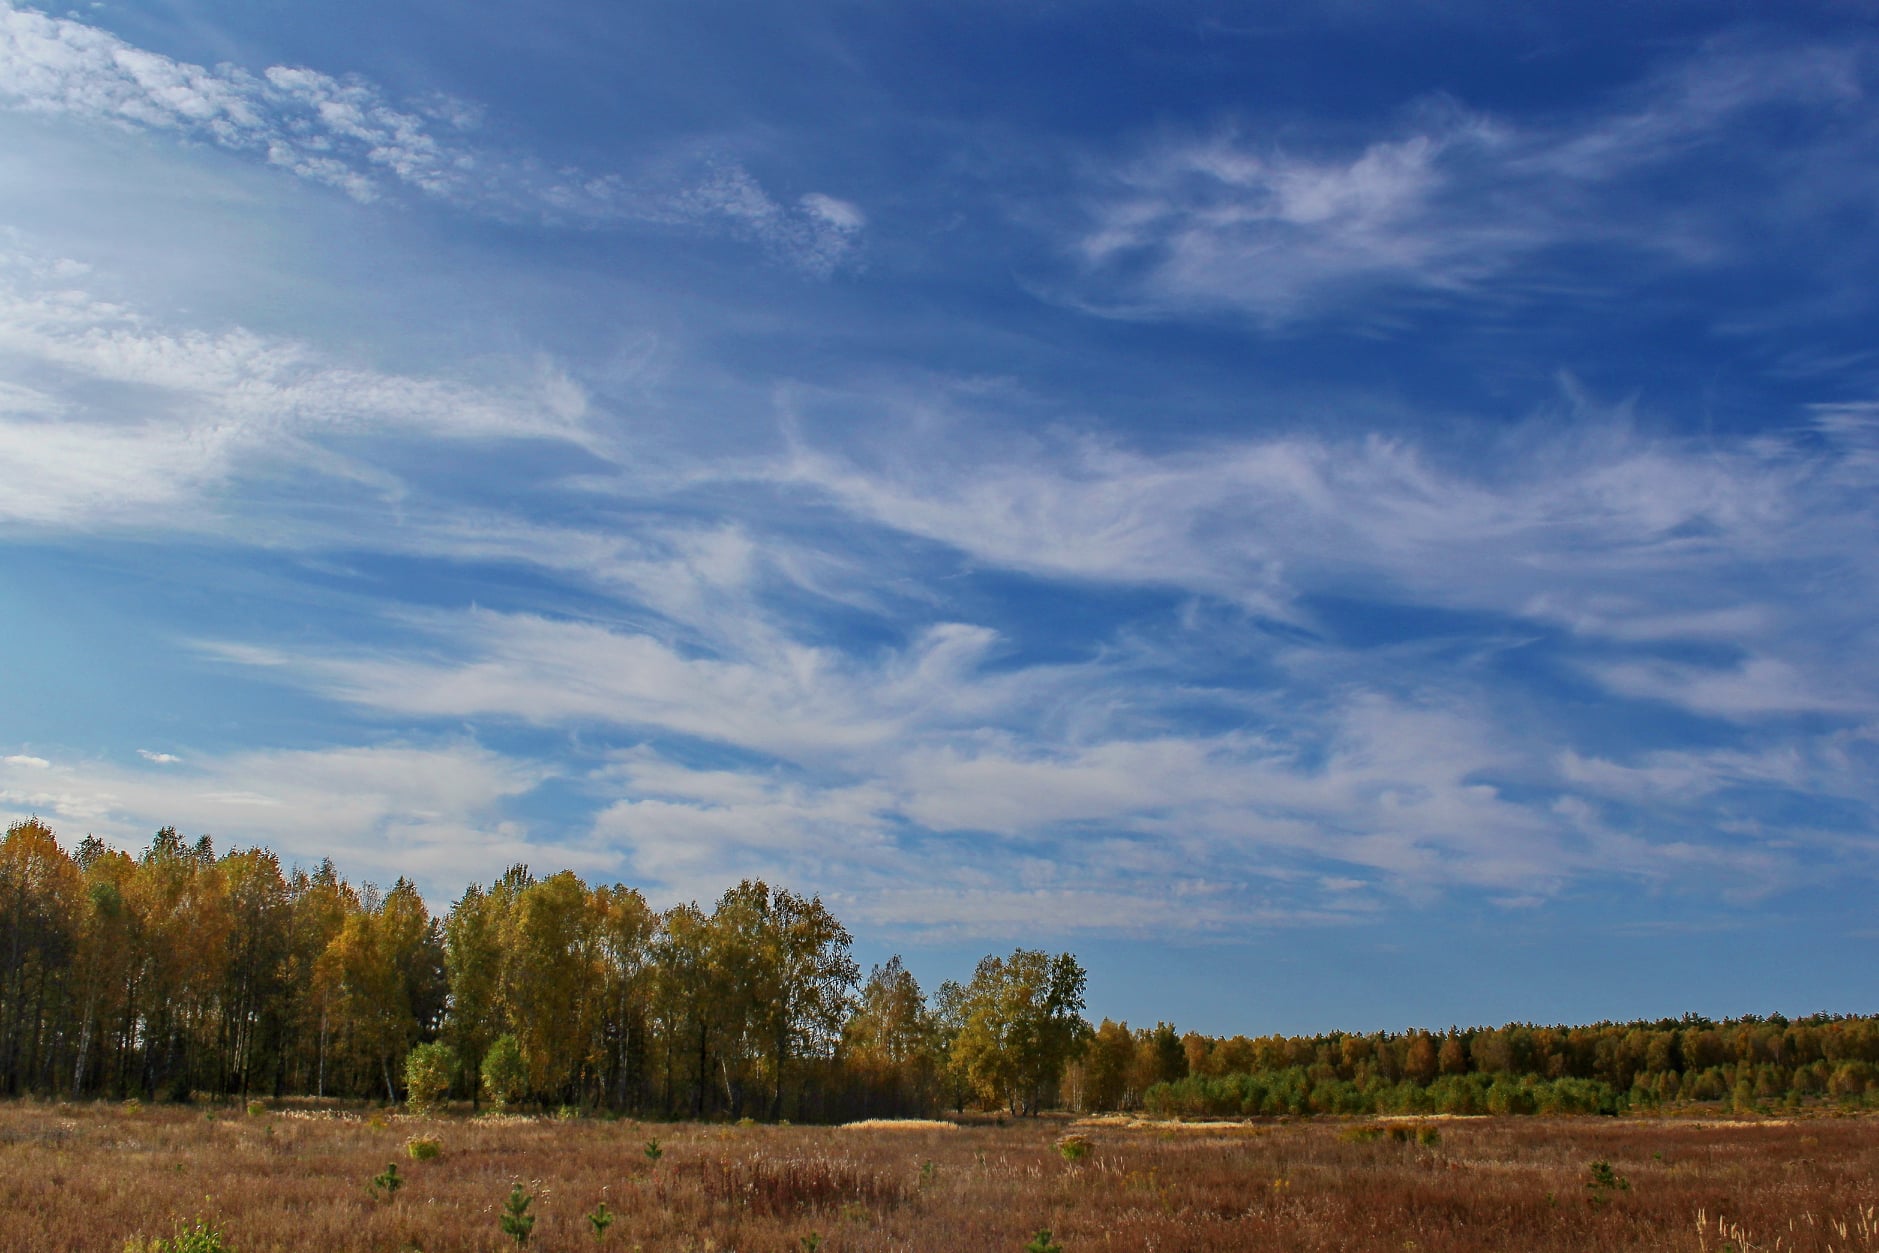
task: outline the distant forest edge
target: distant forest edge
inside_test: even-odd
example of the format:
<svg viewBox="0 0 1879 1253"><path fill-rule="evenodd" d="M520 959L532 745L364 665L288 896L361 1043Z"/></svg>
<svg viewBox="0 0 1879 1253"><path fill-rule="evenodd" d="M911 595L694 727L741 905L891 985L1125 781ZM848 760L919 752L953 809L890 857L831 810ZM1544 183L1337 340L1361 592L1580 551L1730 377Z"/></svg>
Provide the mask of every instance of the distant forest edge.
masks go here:
<svg viewBox="0 0 1879 1253"><path fill-rule="evenodd" d="M709 912L692 903L656 912L635 888L588 885L570 871L538 879L518 865L487 886L474 885L440 918L403 878L387 890L349 884L330 863L289 872L261 847L216 854L208 836L190 843L166 826L137 857L88 836L69 854L37 818L10 826L0 844L0 1091L74 1098L310 1096L601 1110L655 1117L751 1117L813 1121L928 1114L969 1105L1031 1114L1048 1107L1190 1116L1455 1113L1603 1113L1697 1105L1747 1112L1814 1106L1879 1107L1879 1018L1829 1015L1535 1027L1227 1039L1083 1018L1085 973L1072 955L1023 949L982 959L969 983L942 982L930 999L897 956L862 979L848 932L820 900L748 880L726 891Z"/></svg>

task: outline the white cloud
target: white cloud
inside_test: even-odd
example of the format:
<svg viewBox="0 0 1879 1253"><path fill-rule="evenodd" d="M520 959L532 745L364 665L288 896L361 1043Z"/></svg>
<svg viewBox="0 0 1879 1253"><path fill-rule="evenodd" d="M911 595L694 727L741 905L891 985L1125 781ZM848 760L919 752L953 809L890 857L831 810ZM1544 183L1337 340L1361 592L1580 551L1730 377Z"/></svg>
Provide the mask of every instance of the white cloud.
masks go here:
<svg viewBox="0 0 1879 1253"><path fill-rule="evenodd" d="M476 126L481 112L468 102L432 97L415 109L394 106L379 86L354 76L341 80L307 67L271 66L256 74L229 64L210 69L134 47L101 28L0 2L0 105L177 134L258 157L303 179L335 188L368 203L401 186L463 209L500 216L572 217L592 223L666 223L722 230L757 240L773 254L813 275L826 276L854 258L866 216L855 206L825 194L807 193L790 209L778 204L741 165L713 159L672 179L545 169L527 157L474 146L463 137Z"/></svg>
<svg viewBox="0 0 1879 1253"><path fill-rule="evenodd" d="M753 238L807 272L826 278L852 258L867 219L856 206L817 192L802 196L793 209L777 203L747 170L733 162L713 161L704 177L675 193L664 208L648 205L644 211L651 217L671 216L728 224L735 232Z"/></svg>
<svg viewBox="0 0 1879 1253"><path fill-rule="evenodd" d="M1156 455L1081 440L1017 448L943 424L878 465L802 448L776 472L780 481L815 491L880 525L951 546L976 562L1061 579L1164 587L1221 597L1275 618L1308 619L1301 597L1352 595L1500 614L1624 643L1702 641L1777 649L1811 638L1802 621L1853 629L1872 605L1861 579L1879 574L1869 553L1879 463L1853 444L1794 436L1703 442L1644 436L1611 415L1583 409L1564 435L1502 437L1467 463L1437 459L1408 439L1281 436ZM965 461L938 451L949 446L981 447L981 457ZM1860 571L1843 593L1820 595L1814 589ZM1790 659L1803 670L1826 662L1825 656Z"/></svg>
<svg viewBox="0 0 1879 1253"><path fill-rule="evenodd" d="M1624 662L1591 667L1599 681L1615 692L1638 698L1663 701L1698 712L1730 718L1753 719L1769 715L1818 713L1860 716L1879 710L1879 695L1869 688L1870 673L1862 666L1855 671L1859 682L1849 685L1842 681L1825 687L1789 662L1769 657L1753 657L1733 666L1718 668L1666 662Z"/></svg>
<svg viewBox="0 0 1879 1253"><path fill-rule="evenodd" d="M167 528L193 529L208 525L216 509L215 492L237 481L267 479L287 469L397 490L383 469L335 450L338 436L407 434L460 441L553 440L598 450L578 387L552 367L528 371L507 390L363 369L327 357L307 343L235 329L213 332L166 326L136 310L70 287L70 269L28 258L0 256L0 362L39 386L12 386L0 405L0 470L16 485L0 502L0 520L57 528L160 521Z"/></svg>
<svg viewBox="0 0 1879 1253"><path fill-rule="evenodd" d="M1139 277L1129 300L1149 307L1246 308L1274 321L1289 319L1361 282L1393 281L1459 289L1495 271L1510 253L1530 248L1538 239L1531 223L1495 219L1436 227L1431 221L1448 180L1440 166L1445 156L1460 150L1491 151L1498 139L1491 128L1465 122L1444 133L1376 143L1349 161L1301 159L1276 150L1262 156L1229 135L1161 149L1117 175L1122 190L1105 199L1077 248L1085 264L1098 273L1116 266Z"/></svg>
<svg viewBox="0 0 1879 1253"><path fill-rule="evenodd" d="M1587 244L1625 248L1635 261L1706 264L1760 241L1741 227L1751 196L1729 209L1695 200L1638 213L1630 179L1664 173L1704 147L1728 161L1792 163L1789 146L1772 156L1731 139L1732 123L1751 111L1776 108L1811 110L1817 123L1864 99L1861 48L1755 47L1720 41L1586 116L1521 124L1467 111L1444 99L1423 102L1394 133L1363 144L1264 139L1248 125L1201 137L1162 137L1107 172L1088 192L1072 249L1084 272L1083 304L1124 314L1241 313L1273 325L1335 311L1388 326L1391 313L1383 299L1393 292L1517 295L1536 280L1556 292L1559 286L1521 270L1550 248ZM1824 186L1872 138L1870 125L1852 142L1824 125L1807 142ZM1784 198L1776 211L1792 216L1798 206Z"/></svg>
<svg viewBox="0 0 1879 1253"><path fill-rule="evenodd" d="M691 655L651 635L611 630L595 624L476 610L429 621L434 637L448 640L461 661L424 661L401 655L310 657L236 645L208 645L212 652L234 662L275 666L335 698L403 716L434 718L500 716L550 724L583 722L658 729L796 758L867 749L895 739L916 711L929 718L968 707L970 694L957 691L958 681L993 642L988 631L955 625L933 627L905 652L868 665L828 648L803 645L773 635L757 639L749 652L728 656Z"/></svg>
<svg viewBox="0 0 1879 1253"><path fill-rule="evenodd" d="M30 755L12 755L0 760L0 764L21 768L39 770L49 769L51 763L47 759Z"/></svg>
<svg viewBox="0 0 1879 1253"><path fill-rule="evenodd" d="M183 760L175 755L139 748L136 755L155 764L178 764Z"/></svg>
<svg viewBox="0 0 1879 1253"><path fill-rule="evenodd" d="M132 47L99 27L0 4L0 94L20 108L182 132L231 149L264 152L269 161L367 200L377 196L376 168L428 193L446 196L462 194L473 157L445 149L429 133L423 117L388 106L375 88L361 82L343 82L310 70L274 66L258 77L230 65L211 70Z"/></svg>
<svg viewBox="0 0 1879 1253"><path fill-rule="evenodd" d="M1658 884L1680 883L1693 873L1759 889L1792 871L1782 858L1756 848L1702 847L1677 838L1642 838L1609 826L1594 808L1567 796L1551 806L1512 800L1485 779L1497 775L1539 784L1591 780L1583 762L1552 772L1507 745L1476 708L1406 704L1371 694L1304 721L1329 738L1318 755L1238 737L1113 741L1083 748L953 743L924 734L917 746L874 760L868 783L819 785L775 769L693 769L643 750L628 755L612 775L629 795L599 816L595 835L624 848L636 873L683 895L707 894L728 866L810 885L852 903L859 917L890 927L1004 934L1029 922L1063 931L1212 930L1263 922L1336 921L1377 909L1376 889L1419 897L1460 887L1512 894L1529 901L1586 878L1630 877Z"/></svg>
<svg viewBox="0 0 1879 1253"><path fill-rule="evenodd" d="M0 815L38 814L68 841L90 832L126 848L140 848L162 824L210 832L220 848L265 844L290 861L309 862L330 855L347 874L363 876L411 875L437 902L453 895L469 877L490 878L514 861L542 860L591 872L613 866L615 855L589 846L534 842L524 824L506 816L503 807L549 778L550 770L470 744L431 746L403 744L296 751L268 750L199 757L184 769L128 769L97 761L49 761L9 757L0 762Z"/></svg>
<svg viewBox="0 0 1879 1253"><path fill-rule="evenodd" d="M1312 699L1295 683L1282 722L1269 734L1140 734L1162 698L1127 662L1005 675L982 665L990 638L976 628L939 631L868 666L823 650L788 645L724 657L687 657L659 640L597 626L475 611L423 620L427 650L458 658L447 662L410 654L316 657L222 645L217 654L398 720L484 718L621 729L659 743L673 736L762 754L773 764L691 768L649 748L628 755L596 786L617 795L593 828L597 841L624 845L639 872L684 893L730 864L797 882L849 885L863 872L888 882L933 873L957 857L1011 859L1038 842L1073 864L1087 857L1161 876L1179 867L1234 889L1330 863L1402 892L1461 886L1547 892L1591 874L1662 878L1684 856L1547 807L1543 799L1598 780L1580 763L1551 760L1544 736L1511 737L1488 702L1454 695L1395 696L1362 687ZM1113 705L1110 714L1065 721L1064 704ZM914 849L935 836L964 841L933 860ZM1735 863L1719 852L1711 869L1727 875ZM1171 696L1190 703L1206 695L1189 689Z"/></svg>

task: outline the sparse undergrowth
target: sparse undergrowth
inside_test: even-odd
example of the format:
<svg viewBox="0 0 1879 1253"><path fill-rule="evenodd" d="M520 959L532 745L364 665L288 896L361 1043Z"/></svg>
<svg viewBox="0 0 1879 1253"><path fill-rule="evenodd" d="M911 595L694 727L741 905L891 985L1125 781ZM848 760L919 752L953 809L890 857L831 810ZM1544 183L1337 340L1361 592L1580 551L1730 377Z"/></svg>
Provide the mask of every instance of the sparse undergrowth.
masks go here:
<svg viewBox="0 0 1879 1253"><path fill-rule="evenodd" d="M1780 1246L1795 1253L1879 1253L1873 1179L1879 1176L1879 1119L1848 1118L1740 1123L1532 1118L1403 1123L1313 1121L1194 1125L1043 1119L967 1126L852 1129L613 1122L548 1118L413 1118L282 1111L251 1119L204 1119L199 1109L0 1104L0 1248L52 1253L376 1253L407 1248L432 1253L596 1249L955 1253L1049 1247L1072 1253L1160 1248L1205 1253L1258 1249L1339 1252L1637 1249L1704 1253ZM415 1139L449 1144L442 1157L409 1161L392 1189L387 1162Z"/></svg>

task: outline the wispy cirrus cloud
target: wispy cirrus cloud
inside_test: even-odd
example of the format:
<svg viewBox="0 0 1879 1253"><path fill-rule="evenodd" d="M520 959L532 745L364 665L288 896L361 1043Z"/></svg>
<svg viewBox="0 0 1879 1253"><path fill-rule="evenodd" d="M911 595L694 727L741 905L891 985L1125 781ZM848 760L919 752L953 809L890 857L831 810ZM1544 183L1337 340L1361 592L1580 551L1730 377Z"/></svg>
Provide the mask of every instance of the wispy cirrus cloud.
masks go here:
<svg viewBox="0 0 1879 1253"><path fill-rule="evenodd" d="M950 546L977 562L1054 579L1169 588L1233 601L1257 612L1308 625L1310 596L1351 595L1498 614L1613 642L1709 641L1768 647L1807 622L1827 634L1860 622L1869 604L1879 465L1869 455L1866 425L1849 421L1829 429L1813 424L1732 441L1646 434L1622 413L1576 402L1569 430L1503 432L1481 456L1462 460L1405 437L1282 435L1157 454L1078 437L1017 447L992 443L985 460L965 463L911 445L869 461L801 446L776 472L779 481L818 491L879 525ZM1851 597L1813 595L1810 585L1853 574ZM961 443L948 427L933 436L935 446Z"/></svg>
<svg viewBox="0 0 1879 1253"><path fill-rule="evenodd" d="M1470 890L1531 899L1595 878L1775 885L1808 873L1800 855L1700 830L1717 790L1669 789L1653 798L1611 783L1667 767L1649 751L1597 755L1563 728L1517 724L1471 679L1436 679L1337 643L1319 602L1342 595L1490 616L1504 631L1566 634L1553 662L1621 696L1739 725L1775 725L1794 752L1825 752L1783 720L1823 714L1843 726L1868 715L1879 680L1842 645L1869 629L1874 475L1868 412L1839 402L1786 432L1727 440L1653 436L1577 397L1572 434L1502 436L1489 456L1457 461L1407 436L1270 435L1163 453L1070 434L1010 443L962 439L942 420L877 457L797 438L785 456L686 461L649 480L595 427L581 385L555 370L524 372L511 390L354 369L294 340L175 329L93 294L82 266L18 261L0 306L0 352L19 365L0 427L16 464L15 523L82 532L134 518L140 526L187 530L206 493L247 501L284 464L401 491L395 459L360 455L337 437L405 431L428 441L562 444L609 468L580 487L602 511L577 524L507 510L467 487L399 505L399 527L343 533L346 548L451 561L520 563L600 591L619 611L595 621L511 611L387 615L406 644L325 648L223 640L214 655L403 727L517 723L640 741L642 750L581 784L597 807L582 839L683 895L729 862L850 889L858 900L930 902L936 864L967 898L927 923L1003 928L1039 899L1073 916L1141 896L1133 875L1188 884L1191 924L1361 916L1385 895ZM957 555L943 566L1025 573L1072 600L1083 587L1149 587L1199 610L1113 624L1080 656L1044 663L1006 659L1035 640L955 613L933 576L935 547ZM194 814L255 789L161 794L116 810L96 772L61 801L61 814L159 812L165 796ZM1826 784L1766 774L1724 788L1749 816ZM1246 651L1265 677L1234 686L1186 659L1222 645ZM815 630L815 606L869 616L883 634L867 645ZM342 541L316 525L269 538L309 550ZM1248 613L1287 624L1288 633L1247 637ZM214 775L225 766L192 759L161 765ZM267 511L240 506L247 541ZM1193 731L1195 711L1235 731Z"/></svg>
<svg viewBox="0 0 1879 1253"><path fill-rule="evenodd" d="M1807 872L1782 854L1700 833L1704 797L1688 791L1647 798L1609 787L1609 780L1648 766L1588 766L1547 727L1516 728L1478 682L1419 682L1399 693L1358 665L1305 664L1279 689L1249 694L1167 685L1165 664L1119 655L1073 668L1031 667L1010 674L986 663L981 641L936 663L933 639L868 661L795 647L702 659L625 630L480 612L428 622L412 647L341 656L220 645L213 654L389 719L512 721L635 736L642 744L589 782L601 803L593 838L618 845L641 878L684 895L729 863L855 892L906 891L914 881L966 865L1023 867L1081 901L1097 890L1128 896L1135 876L1211 883L1215 922L1280 884L1294 909L1320 879L1345 883L1311 908L1324 918L1373 907L1378 896L1469 889L1532 897L1593 878L1771 887ZM1229 710L1244 729L1212 734L1167 730L1175 707ZM1799 795L1800 781L1766 772L1752 782L1768 795ZM1089 706L1085 716L1064 720L1065 702ZM687 764L729 750L721 765Z"/></svg>
<svg viewBox="0 0 1879 1253"><path fill-rule="evenodd" d="M1854 155L1870 144L1879 124L1867 100L1875 51L1869 46L1759 46L1731 37L1717 40L1592 112L1547 120L1514 120L1439 98L1422 101L1388 134L1354 146L1329 134L1266 138L1255 123L1232 124L1205 135L1164 135L1090 180L1071 250L1082 272L1068 298L1093 309L1124 315L1241 314L1274 326L1328 314L1389 324L1405 308L1440 297L1525 298L1598 285L1582 262L1555 265L1550 255L1595 248L1625 257L1634 284L1637 266L1712 267L1748 257L1800 216L1830 223L1840 207L1865 200L1872 186ZM1721 168L1734 192L1726 201L1707 194ZM1768 114L1789 124L1764 135L1756 126Z"/></svg>
<svg viewBox="0 0 1879 1253"><path fill-rule="evenodd" d="M357 201L370 202L403 190L471 212L496 216L563 219L595 225L614 223L687 227L745 238L806 273L825 277L855 259L867 218L859 207L822 192L805 193L791 203L778 202L739 162L707 152L662 173L593 172L551 164L475 141L481 110L468 102L440 97L401 107L381 87L356 76L337 78L308 67L276 65L256 73L232 64L206 68L133 46L105 29L0 1L0 102L17 109L170 134L261 159L306 180L338 189Z"/></svg>
<svg viewBox="0 0 1879 1253"><path fill-rule="evenodd" d="M931 718L973 709L973 694L956 683L992 642L991 632L958 624L934 625L904 652L868 663L835 649L804 644L773 632L746 630L743 650L729 655L698 655L651 634L610 629L596 624L479 610L430 621L430 638L454 640L452 652L468 661L415 662L407 657L306 656L241 645L210 645L211 652L242 664L267 666L301 677L336 698L407 716L453 718L495 715L545 724L598 723L674 733L806 761L883 744L903 733L913 710Z"/></svg>
<svg viewBox="0 0 1879 1253"><path fill-rule="evenodd" d="M491 877L513 862L545 858L589 870L608 868L617 860L608 852L570 843L537 844L507 808L553 775L552 769L462 741L425 744L402 742L312 750L260 750L194 755L187 766L171 761L155 769L75 757L0 760L0 813L12 820L36 813L70 839L87 832L133 850L146 842L157 825L180 823L193 832L210 832L222 847L266 844L287 860L334 856L347 874L386 877L403 874L416 878L435 898L459 890L465 876Z"/></svg>
<svg viewBox="0 0 1879 1253"><path fill-rule="evenodd" d="M0 255L0 359L17 377L0 412L0 466L18 485L0 504L0 520L62 528L160 522L165 529L209 526L220 490L285 473L351 481L396 494L398 481L381 466L341 450L343 439L404 434L469 443L543 439L599 452L582 389L555 367L536 365L507 388L366 369L329 356L307 342L235 328L212 331L171 325L84 289L85 267L19 255Z"/></svg>

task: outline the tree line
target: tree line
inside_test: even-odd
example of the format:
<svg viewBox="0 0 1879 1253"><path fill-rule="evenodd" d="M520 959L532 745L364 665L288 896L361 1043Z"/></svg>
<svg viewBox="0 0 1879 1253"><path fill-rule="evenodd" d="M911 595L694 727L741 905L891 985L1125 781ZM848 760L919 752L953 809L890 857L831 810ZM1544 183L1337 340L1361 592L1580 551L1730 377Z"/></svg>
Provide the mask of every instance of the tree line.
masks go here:
<svg viewBox="0 0 1879 1253"><path fill-rule="evenodd" d="M693 902L657 911L632 887L588 884L569 871L538 878L518 865L488 885L473 885L440 917L402 877L387 890L349 883L330 863L288 870L263 847L217 853L207 836L189 842L166 826L135 856L88 836L69 851L36 819L11 825L0 842L0 1093L83 1097L302 1096L403 1100L412 1097L603 1109L647 1116L827 1119L924 1114L971 1105L1029 1115L1049 1106L1211 1116L1334 1113L1606 1112L1700 1100L1759 1110L1817 1102L1879 1105L1879 1018L1829 1015L1461 1029L1225 1038L1084 1019L1085 973L1073 956L1025 949L983 959L967 983L943 982L930 998L898 956L860 976L847 930L821 900L746 879L706 909Z"/></svg>
<svg viewBox="0 0 1879 1253"><path fill-rule="evenodd" d="M861 978L848 931L820 899L746 879L705 909L694 902L656 911L630 886L591 886L569 871L538 878L518 865L488 885L472 885L440 918L403 877L386 890L349 883L329 861L289 871L264 847L217 853L207 835L191 842L167 826L135 857L88 836L69 853L37 818L10 826L0 844L0 1091L82 1097L305 1096L401 1100L411 1095L602 1109L656 1116L822 1119L917 1114L970 1103L1032 1113L1056 1100L1063 1071L1090 1032L1082 1013L1085 975L1073 956L1022 949L982 960L968 983L944 982L929 999L898 956Z"/></svg>
<svg viewBox="0 0 1879 1253"><path fill-rule="evenodd" d="M1138 1108L1162 1115L1233 1116L1327 1113L1363 1114L1612 1113L1704 1101L1747 1113L1828 1103L1850 1107L1879 1106L1879 1017L1820 1014L1792 1020L1780 1015L1713 1020L1697 1015L1661 1020L1549 1026L1526 1024L1427 1031L1218 1038L1176 1031L1169 1025L1133 1030L1105 1019L1065 1078L1070 1103L1089 1109Z"/></svg>

